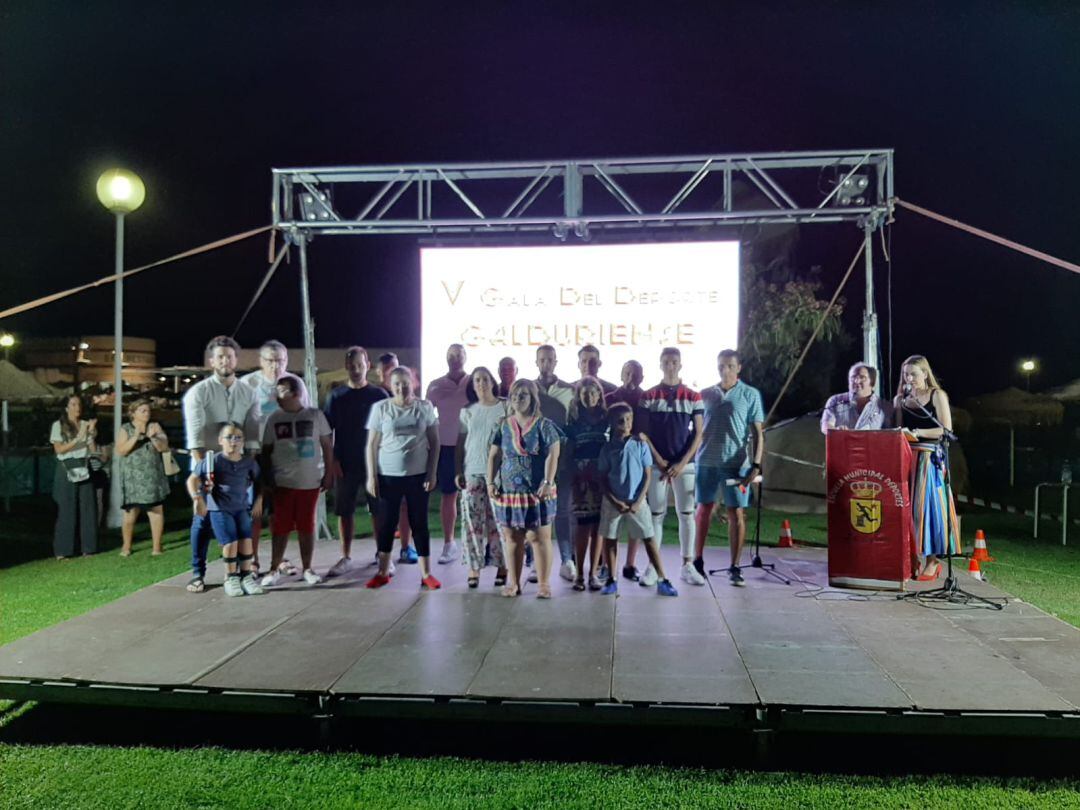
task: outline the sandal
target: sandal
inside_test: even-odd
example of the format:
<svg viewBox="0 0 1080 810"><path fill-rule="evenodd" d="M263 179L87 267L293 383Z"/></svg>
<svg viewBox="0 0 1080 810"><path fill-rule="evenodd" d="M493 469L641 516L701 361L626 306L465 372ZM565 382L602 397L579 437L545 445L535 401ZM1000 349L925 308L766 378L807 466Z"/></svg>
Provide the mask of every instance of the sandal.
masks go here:
<svg viewBox="0 0 1080 810"><path fill-rule="evenodd" d="M501 596L510 598L519 596L521 595L521 591L520 587L514 587L507 585L502 588L501 592Z"/></svg>
<svg viewBox="0 0 1080 810"><path fill-rule="evenodd" d="M478 587L479 583L479 575L471 575L467 577L467 582L469 589L474 589Z"/></svg>
<svg viewBox="0 0 1080 810"><path fill-rule="evenodd" d="M506 583L507 577L507 573L504 569L500 572L497 571L494 581L494 587L503 587Z"/></svg>
<svg viewBox="0 0 1080 810"><path fill-rule="evenodd" d="M277 568L277 571L284 576L293 576L299 574L299 569L287 559L283 559Z"/></svg>
<svg viewBox="0 0 1080 810"><path fill-rule="evenodd" d="M186 587L186 591L193 593L203 593L205 590L205 584L203 578L200 576L194 576L188 583Z"/></svg>
<svg viewBox="0 0 1080 810"><path fill-rule="evenodd" d="M538 586L536 598L539 599L552 599L552 594L550 585L542 584Z"/></svg>
<svg viewBox="0 0 1080 810"><path fill-rule="evenodd" d="M586 586L584 580L579 577L574 582L572 586L572 590L581 592L586 590Z"/></svg>
<svg viewBox="0 0 1080 810"><path fill-rule="evenodd" d="M119 552L119 556L122 557L127 558L125 557L130 557L132 553L131 550L122 550Z"/></svg>

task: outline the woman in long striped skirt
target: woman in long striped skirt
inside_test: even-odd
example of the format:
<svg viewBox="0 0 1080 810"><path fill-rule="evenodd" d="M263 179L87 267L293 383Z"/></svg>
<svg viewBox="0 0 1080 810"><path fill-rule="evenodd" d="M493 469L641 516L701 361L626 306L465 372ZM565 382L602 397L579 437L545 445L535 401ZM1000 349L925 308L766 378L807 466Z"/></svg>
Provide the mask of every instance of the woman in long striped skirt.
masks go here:
<svg viewBox="0 0 1080 810"><path fill-rule="evenodd" d="M948 430L952 430L951 411L947 395L940 386L926 358L920 355L913 355L902 363L899 392L894 402L897 422L914 441L912 448L916 455L912 481L913 537L914 553L918 560L918 581L937 580L941 571L940 557L948 551L954 554L960 551L960 538L955 506L945 471L945 454L941 442L943 431L938 421Z"/></svg>

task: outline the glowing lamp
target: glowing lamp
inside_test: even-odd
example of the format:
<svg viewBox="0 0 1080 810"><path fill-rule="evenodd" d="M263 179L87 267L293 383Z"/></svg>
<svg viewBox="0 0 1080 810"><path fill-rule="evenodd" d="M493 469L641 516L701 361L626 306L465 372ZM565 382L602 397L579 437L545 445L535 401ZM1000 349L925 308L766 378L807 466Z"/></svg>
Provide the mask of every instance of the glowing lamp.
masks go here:
<svg viewBox="0 0 1080 810"><path fill-rule="evenodd" d="M14 346L15 340L14 336L9 333L3 333L0 337L0 348L9 349Z"/></svg>
<svg viewBox="0 0 1080 810"><path fill-rule="evenodd" d="M106 171L99 177L96 187L97 197L105 208L115 213L129 213L140 207L145 198L145 187L141 179L135 173L119 168Z"/></svg>
<svg viewBox="0 0 1080 810"><path fill-rule="evenodd" d="M1036 367L1036 361L1028 359L1022 362L1020 367L1023 372L1030 373L1035 371Z"/></svg>

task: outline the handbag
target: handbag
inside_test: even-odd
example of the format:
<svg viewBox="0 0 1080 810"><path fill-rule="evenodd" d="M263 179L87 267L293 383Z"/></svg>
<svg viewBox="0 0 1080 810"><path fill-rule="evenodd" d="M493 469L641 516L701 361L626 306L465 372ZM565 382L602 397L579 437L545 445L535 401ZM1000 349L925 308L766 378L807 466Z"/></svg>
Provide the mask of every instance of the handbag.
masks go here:
<svg viewBox="0 0 1080 810"><path fill-rule="evenodd" d="M87 457L81 458L72 458L60 460L64 467L67 479L71 483L81 483L89 480L90 474Z"/></svg>
<svg viewBox="0 0 1080 810"><path fill-rule="evenodd" d="M161 455L166 476L173 476L178 474L181 472L181 468L170 450L165 450Z"/></svg>

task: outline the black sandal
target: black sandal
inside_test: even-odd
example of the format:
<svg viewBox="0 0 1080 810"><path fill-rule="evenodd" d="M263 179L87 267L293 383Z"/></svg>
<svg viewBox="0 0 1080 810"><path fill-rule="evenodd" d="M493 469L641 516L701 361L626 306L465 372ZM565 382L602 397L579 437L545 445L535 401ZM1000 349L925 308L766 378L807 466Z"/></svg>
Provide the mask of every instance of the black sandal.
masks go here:
<svg viewBox="0 0 1080 810"><path fill-rule="evenodd" d="M503 587L506 583L507 578L507 574L505 571L502 573L497 573L494 580L494 587Z"/></svg>
<svg viewBox="0 0 1080 810"><path fill-rule="evenodd" d="M203 593L205 590L205 584L203 578L200 576L194 576L188 583L186 587L186 591L193 593Z"/></svg>
<svg viewBox="0 0 1080 810"><path fill-rule="evenodd" d="M467 580L468 586L470 589L474 589L478 587L479 583L479 575L470 575Z"/></svg>

